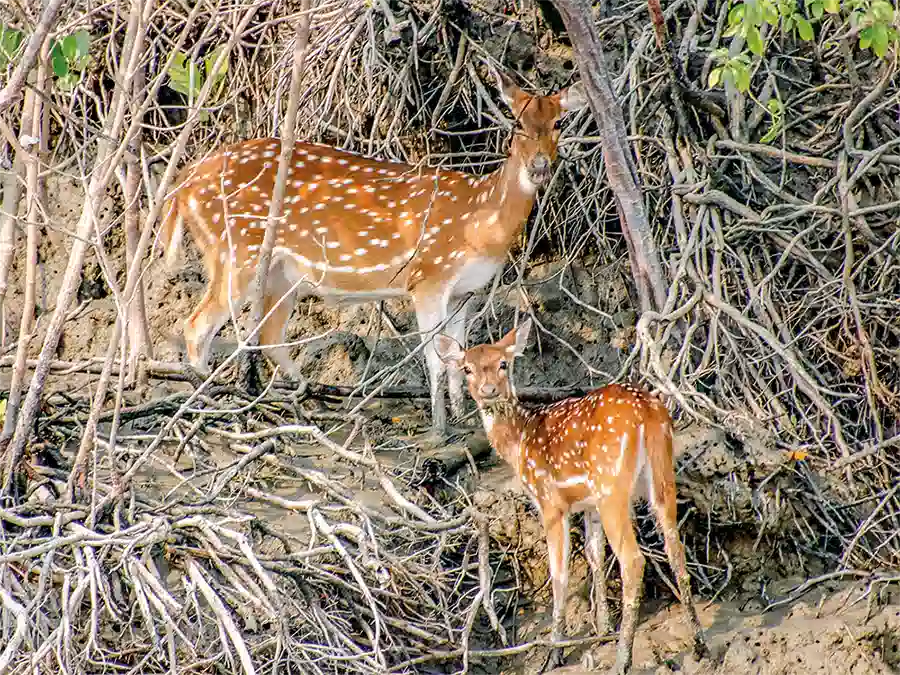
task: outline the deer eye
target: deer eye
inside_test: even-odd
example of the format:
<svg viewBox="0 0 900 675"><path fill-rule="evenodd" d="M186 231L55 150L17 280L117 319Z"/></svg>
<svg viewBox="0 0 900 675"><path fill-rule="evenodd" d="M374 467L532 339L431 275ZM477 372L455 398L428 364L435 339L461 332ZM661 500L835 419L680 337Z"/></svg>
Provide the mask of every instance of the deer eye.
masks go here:
<svg viewBox="0 0 900 675"><path fill-rule="evenodd" d="M507 370L508 366L508 364L506 360L502 360L499 365L499 369L502 371Z"/></svg>
<svg viewBox="0 0 900 675"><path fill-rule="evenodd" d="M472 370L471 369L468 365L464 365L463 367L463 371L466 375L470 375L472 374Z"/></svg>
<svg viewBox="0 0 900 675"><path fill-rule="evenodd" d="M561 128L562 122L562 121L558 119L558 120L555 121L553 126L554 130L558 130Z"/></svg>

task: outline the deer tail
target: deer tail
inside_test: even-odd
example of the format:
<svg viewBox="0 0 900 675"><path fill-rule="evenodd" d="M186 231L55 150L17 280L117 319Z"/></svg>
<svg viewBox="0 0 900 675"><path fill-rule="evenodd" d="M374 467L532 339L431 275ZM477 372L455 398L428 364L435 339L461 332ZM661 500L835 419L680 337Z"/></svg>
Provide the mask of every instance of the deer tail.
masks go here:
<svg viewBox="0 0 900 675"><path fill-rule="evenodd" d="M651 404L651 413L647 418L639 431L641 445L639 454L645 459L644 474L649 502L655 505L659 504L659 500L666 500L668 495L675 495L675 478L673 444L673 429L671 417L665 407L660 403Z"/></svg>
<svg viewBox="0 0 900 675"><path fill-rule="evenodd" d="M177 197L173 195L164 206L164 218L160 228L159 239L163 248L166 271L173 274L179 262L184 233L184 219L180 211Z"/></svg>

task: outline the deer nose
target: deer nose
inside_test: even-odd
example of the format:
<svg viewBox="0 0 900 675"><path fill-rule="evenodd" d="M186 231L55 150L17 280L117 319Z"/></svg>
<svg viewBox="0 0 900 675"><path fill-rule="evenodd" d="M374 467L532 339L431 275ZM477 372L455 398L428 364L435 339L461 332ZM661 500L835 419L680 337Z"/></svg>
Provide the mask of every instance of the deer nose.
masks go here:
<svg viewBox="0 0 900 675"><path fill-rule="evenodd" d="M497 396L498 390L496 385L488 383L481 385L479 389L479 393L482 397L487 398L492 398Z"/></svg>
<svg viewBox="0 0 900 675"><path fill-rule="evenodd" d="M529 168L530 179L537 185L542 186L549 182L551 164L549 156L544 153L537 153L531 160Z"/></svg>

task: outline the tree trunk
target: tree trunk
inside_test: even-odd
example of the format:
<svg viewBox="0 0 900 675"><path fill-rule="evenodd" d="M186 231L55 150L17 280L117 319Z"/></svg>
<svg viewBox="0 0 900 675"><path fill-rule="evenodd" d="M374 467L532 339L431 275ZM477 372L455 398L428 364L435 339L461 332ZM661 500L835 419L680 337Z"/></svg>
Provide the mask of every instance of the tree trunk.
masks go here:
<svg viewBox="0 0 900 675"><path fill-rule="evenodd" d="M21 153L16 151L11 169L4 176L2 188L2 201L0 201L0 331L0 348L5 350L6 344L6 300L10 274L16 243L16 223L22 190L19 176L23 173L24 161ZM27 108L31 102L31 97L26 96L22 116L23 122L30 113Z"/></svg>
<svg viewBox="0 0 900 675"><path fill-rule="evenodd" d="M43 100L45 96L47 49L45 45L37 73L37 82L26 91L21 120L21 136L28 135L42 140L38 144L25 151L30 155L23 160L26 166L27 199L25 272L23 302L15 358L9 390L6 413L0 439L0 448L4 447L11 439L22 397L22 390L25 380L27 355L35 325L35 294L39 237L38 219L43 211L39 206L43 191L39 175L42 152L46 148L47 138L41 133L43 118ZM16 165L24 159L17 153ZM10 267L6 265L4 273L8 275ZM5 297L6 287L4 283L2 292ZM14 224L14 217L8 220Z"/></svg>
<svg viewBox="0 0 900 675"><path fill-rule="evenodd" d="M126 173L123 189L125 206L124 223L126 243L126 269L131 270L140 237L139 223L140 219L140 201L141 169L138 157L141 140L140 129L131 142L131 152L126 155ZM136 285L133 299L127 300L127 357L128 365L127 384L132 387L137 381L140 356L153 357L145 306L144 285L142 279L134 281ZM137 110L143 102L143 93L145 85L145 76L144 67L140 66L134 77L131 94L131 102L132 110ZM137 272L142 276L143 269Z"/></svg>
<svg viewBox="0 0 900 675"><path fill-rule="evenodd" d="M251 325L253 329L247 340L247 345L250 349L243 357L240 378L251 392L257 388L259 352L251 349L257 345L261 322L269 318L263 315L268 274L282 210L286 181L296 138L295 127L301 93L300 88L309 38L311 18L310 0L301 0L300 17L296 28L292 70L287 109L281 129L281 149L264 238L260 249L258 266L252 287Z"/></svg>
<svg viewBox="0 0 900 675"><path fill-rule="evenodd" d="M592 19L589 2L585 0L555 0L555 4L564 22L573 47L582 83L593 114L598 123L602 151L606 167L607 178L618 202L624 233L628 242L629 256L642 310L661 310L665 304L668 286L645 210L642 194L638 185L631 152L626 140L627 136L621 107L615 98L598 33Z"/></svg>

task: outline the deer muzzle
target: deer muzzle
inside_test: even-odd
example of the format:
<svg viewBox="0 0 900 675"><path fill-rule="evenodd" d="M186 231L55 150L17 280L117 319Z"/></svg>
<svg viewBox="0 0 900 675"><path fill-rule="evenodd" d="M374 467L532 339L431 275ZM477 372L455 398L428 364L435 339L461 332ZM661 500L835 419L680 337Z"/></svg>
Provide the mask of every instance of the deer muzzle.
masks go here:
<svg viewBox="0 0 900 675"><path fill-rule="evenodd" d="M538 187L545 187L551 177L551 162L549 156L543 153L537 153L531 160L528 166L528 172L530 180Z"/></svg>
<svg viewBox="0 0 900 675"><path fill-rule="evenodd" d="M479 398L485 401L491 401L497 398L499 393L497 386L494 384L487 383L481 385L478 390Z"/></svg>

